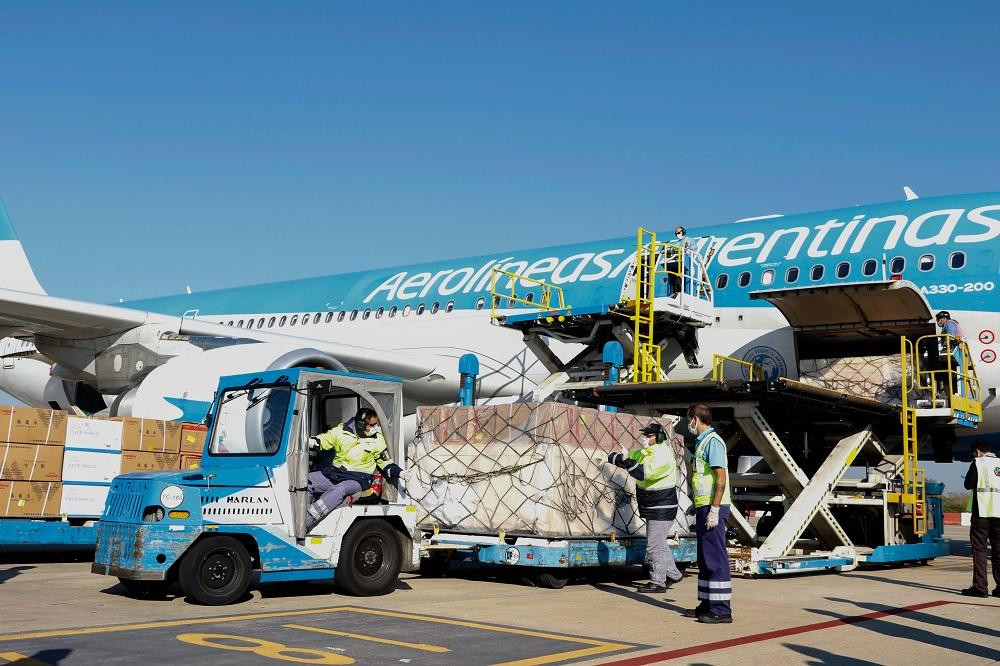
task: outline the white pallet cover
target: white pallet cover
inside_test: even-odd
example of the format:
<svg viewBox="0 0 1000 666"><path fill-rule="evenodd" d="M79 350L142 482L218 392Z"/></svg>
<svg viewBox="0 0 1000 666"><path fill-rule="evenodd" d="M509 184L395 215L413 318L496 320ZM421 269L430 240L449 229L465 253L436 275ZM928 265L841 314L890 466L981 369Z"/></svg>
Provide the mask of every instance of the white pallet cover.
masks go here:
<svg viewBox="0 0 1000 666"><path fill-rule="evenodd" d="M799 360L800 382L836 391L860 395L891 404L899 404L901 400L901 378L900 357L897 355L812 359Z"/></svg>
<svg viewBox="0 0 1000 666"><path fill-rule="evenodd" d="M625 471L607 463L607 454L620 443L631 449L638 446L637 432L655 419L664 427L678 457L678 494L681 501L673 532L689 532L688 464L682 438L673 431L674 417L654 418L608 412L551 402L466 407L418 407L418 427L415 439L408 445L407 466L415 471L405 485L418 510L418 525L471 534L495 534L502 529L505 533L549 537L628 536L645 533L643 521L638 517L634 495L634 482Z"/></svg>

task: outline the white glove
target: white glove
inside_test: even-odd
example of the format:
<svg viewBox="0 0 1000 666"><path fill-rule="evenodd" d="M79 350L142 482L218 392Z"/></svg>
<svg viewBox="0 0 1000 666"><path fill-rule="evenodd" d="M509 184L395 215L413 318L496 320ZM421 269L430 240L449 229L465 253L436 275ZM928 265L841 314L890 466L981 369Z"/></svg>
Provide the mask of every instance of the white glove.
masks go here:
<svg viewBox="0 0 1000 666"><path fill-rule="evenodd" d="M409 483L410 480L415 476L416 472L416 468L407 468L402 470L399 474L399 478L405 482Z"/></svg>
<svg viewBox="0 0 1000 666"><path fill-rule="evenodd" d="M706 529L711 530L715 528L719 525L719 507L712 506L709 511L706 518Z"/></svg>

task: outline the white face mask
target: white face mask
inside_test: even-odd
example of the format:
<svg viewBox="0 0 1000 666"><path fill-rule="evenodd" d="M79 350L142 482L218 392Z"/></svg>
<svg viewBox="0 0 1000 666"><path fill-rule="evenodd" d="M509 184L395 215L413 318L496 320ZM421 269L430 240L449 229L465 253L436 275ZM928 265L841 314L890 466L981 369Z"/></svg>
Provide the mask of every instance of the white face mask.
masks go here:
<svg viewBox="0 0 1000 666"><path fill-rule="evenodd" d="M687 423L687 428L689 432L693 435L697 436L698 434L696 426L694 420L689 420Z"/></svg>

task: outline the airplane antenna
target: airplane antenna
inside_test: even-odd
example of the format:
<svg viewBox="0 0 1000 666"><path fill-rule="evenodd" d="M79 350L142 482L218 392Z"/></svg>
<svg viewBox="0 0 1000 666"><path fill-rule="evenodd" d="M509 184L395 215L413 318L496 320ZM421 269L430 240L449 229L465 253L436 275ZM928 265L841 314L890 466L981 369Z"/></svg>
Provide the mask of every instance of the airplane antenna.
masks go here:
<svg viewBox="0 0 1000 666"><path fill-rule="evenodd" d="M907 201L915 200L919 198L917 194L908 186L903 186L903 190Z"/></svg>

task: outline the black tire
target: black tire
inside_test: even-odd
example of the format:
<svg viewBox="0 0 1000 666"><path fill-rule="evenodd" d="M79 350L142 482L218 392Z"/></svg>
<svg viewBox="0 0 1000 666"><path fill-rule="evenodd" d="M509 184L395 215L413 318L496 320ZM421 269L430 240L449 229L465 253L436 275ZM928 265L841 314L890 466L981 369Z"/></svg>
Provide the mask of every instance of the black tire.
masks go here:
<svg viewBox="0 0 1000 666"><path fill-rule="evenodd" d="M562 589L568 583L569 579L568 575L563 574L560 572L544 571L535 575L535 582L538 587L550 589Z"/></svg>
<svg viewBox="0 0 1000 666"><path fill-rule="evenodd" d="M213 536L199 541L190 548L179 563L179 582L186 596L192 600L205 605L224 605L229 604L245 596L249 589L252 567L251 559L246 547L237 539L227 536Z"/></svg>
<svg viewBox="0 0 1000 666"><path fill-rule="evenodd" d="M172 584L172 581L166 580L135 580L122 578L118 577L119 582L126 590L129 596L137 598L160 598L164 597Z"/></svg>
<svg viewBox="0 0 1000 666"><path fill-rule="evenodd" d="M400 572L402 561L399 538L393 527L383 520L369 519L359 521L351 527L345 536L335 574L335 581L343 591L356 596L373 596L386 594L392 590Z"/></svg>

